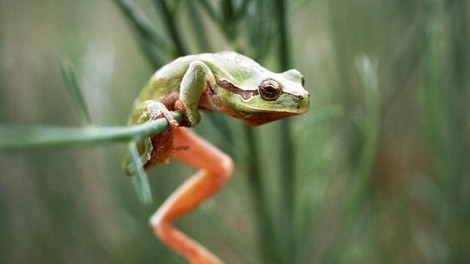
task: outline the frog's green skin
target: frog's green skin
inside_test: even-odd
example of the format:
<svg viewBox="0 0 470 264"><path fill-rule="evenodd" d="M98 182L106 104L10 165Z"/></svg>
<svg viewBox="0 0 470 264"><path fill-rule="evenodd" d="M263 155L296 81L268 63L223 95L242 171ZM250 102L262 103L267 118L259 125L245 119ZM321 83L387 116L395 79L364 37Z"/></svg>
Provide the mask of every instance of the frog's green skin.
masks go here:
<svg viewBox="0 0 470 264"><path fill-rule="evenodd" d="M154 74L135 102L135 110L130 121L135 124L137 118L141 115L142 107L149 100L161 102L170 110L175 110L175 102L179 97L182 90L187 94L188 108L196 111L187 114L195 115L193 121L187 125L192 126L196 125L200 118L197 112L197 107L222 112L240 119L252 125L258 125L288 116L302 113L308 110L309 102L309 94L303 87L303 76L296 70L291 70L278 74L265 69L256 62L247 57L234 52L220 52L222 53L192 55L179 58L163 67ZM277 100L267 101L261 98L258 93L258 85L265 79L274 79L282 85L282 94ZM191 63L198 63L202 65L199 73L192 73L188 72ZM185 76L189 78L187 88L181 85L182 81ZM200 75L200 80L193 76Z"/></svg>
<svg viewBox="0 0 470 264"><path fill-rule="evenodd" d="M258 125L289 116L303 113L309 109L309 94L303 87L303 77L298 70L291 70L281 73L274 73L264 68L251 59L235 52L220 52L222 53L192 55L179 58L161 68L153 76L135 101L129 123L136 124L147 122L161 116L162 107L171 110L182 110L184 117L184 121L178 125L185 126L195 126L200 120L199 109L215 110L242 120L251 125ZM259 87L266 81L278 83L281 91L279 95L267 100L261 96ZM153 142L147 141L145 147L141 144L139 148L144 164L152 159L152 144L155 148L156 139L152 138ZM169 154L164 157L156 162L161 162L167 159Z"/></svg>

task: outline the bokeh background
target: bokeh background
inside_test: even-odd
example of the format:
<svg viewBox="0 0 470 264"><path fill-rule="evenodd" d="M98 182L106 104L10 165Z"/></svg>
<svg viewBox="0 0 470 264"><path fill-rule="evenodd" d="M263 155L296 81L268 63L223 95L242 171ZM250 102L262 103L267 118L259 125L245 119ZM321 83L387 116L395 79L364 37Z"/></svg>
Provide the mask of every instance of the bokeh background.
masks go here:
<svg viewBox="0 0 470 264"><path fill-rule="evenodd" d="M237 121L217 113L206 113L196 131L232 156L237 168L234 176L219 194L197 210L177 222L177 226L229 263L464 263L470 260L470 43L470 0L381 0L211 1L137 1L87 0L37 1L0 1L0 124L82 126L79 110L60 73L60 65L65 61L72 63L94 124L124 126L134 98L157 67L182 54L238 49L274 71L296 68L304 74L312 101L310 111L301 116L251 129ZM149 217L169 194L191 174L192 170L175 161L148 172L154 202L148 206L140 202L130 180L121 170L121 161L126 151L126 143L0 151L0 263L186 263L155 238L148 224ZM166 42L160 45L139 32L122 6L145 20Z"/></svg>

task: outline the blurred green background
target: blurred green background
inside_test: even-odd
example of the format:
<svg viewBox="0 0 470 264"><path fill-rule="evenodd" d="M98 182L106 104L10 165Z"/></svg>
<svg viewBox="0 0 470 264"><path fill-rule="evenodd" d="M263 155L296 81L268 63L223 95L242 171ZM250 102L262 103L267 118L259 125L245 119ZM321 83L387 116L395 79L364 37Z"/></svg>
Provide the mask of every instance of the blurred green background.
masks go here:
<svg viewBox="0 0 470 264"><path fill-rule="evenodd" d="M60 66L63 61L72 61L93 123L101 125L124 126L133 100L156 68L182 54L238 49L274 71L296 68L304 74L312 102L310 111L301 116L251 129L235 120L217 113L205 114L196 131L235 158L236 174L216 197L177 222L177 226L229 263L464 263L470 260L470 35L470 0L355 1L335 0L276 1L260 0L189 1L111 1L38 1L0 1L0 124L82 126L80 111L61 77ZM186 263L155 238L148 224L149 217L169 194L194 172L176 161L148 172L154 200L150 206L140 203L130 179L121 172L121 161L126 151L124 142L104 145L8 151L0 151L0 263ZM129 14L142 18L157 33L149 35L135 27Z"/></svg>

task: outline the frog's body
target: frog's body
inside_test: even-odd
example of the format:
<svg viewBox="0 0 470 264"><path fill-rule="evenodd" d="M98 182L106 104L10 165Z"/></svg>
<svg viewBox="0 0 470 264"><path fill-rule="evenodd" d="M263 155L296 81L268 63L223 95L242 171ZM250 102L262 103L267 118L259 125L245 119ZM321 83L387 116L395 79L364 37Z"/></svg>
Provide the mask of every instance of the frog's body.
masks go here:
<svg viewBox="0 0 470 264"><path fill-rule="evenodd" d="M153 216L151 221L157 235L168 245L189 259L193 263L219 263L218 259L199 245L171 227L171 222L181 215L193 209L219 189L233 171L232 161L229 157L182 126L193 127L200 121L199 109L218 111L242 120L251 125L258 125L289 116L300 114L308 110L309 102L309 94L303 87L303 76L296 70L291 70L281 73L274 73L264 68L254 61L235 52L224 52L220 53L192 55L180 58L164 66L154 74L134 103L134 109L129 119L130 124L139 124L165 117L172 126L168 130L138 143L138 148L145 170L149 169L158 163L166 162L173 157L201 170L177 190ZM181 123L176 122L169 111L180 110L184 117ZM130 161L126 158L125 169L130 173Z"/></svg>
<svg viewBox="0 0 470 264"><path fill-rule="evenodd" d="M182 57L166 65L154 74L135 102L136 109L147 100L154 100L163 103L169 111L175 110L175 102L179 99L182 80L191 64L195 62L200 62L207 67L212 75L207 81L208 87L202 91L201 98L197 98L199 108L219 111L243 120L252 125L258 125L288 116L305 112L308 108L308 92L302 88L303 77L297 70L291 70L281 74L272 73L261 66L256 62L244 56L234 52L223 52L214 54L209 53ZM274 79L283 84L283 94L289 95L280 98L274 102L268 102L254 96L258 91L258 87L262 81L267 79ZM133 116L131 122L141 115L137 109ZM297 102L289 102L298 98Z"/></svg>

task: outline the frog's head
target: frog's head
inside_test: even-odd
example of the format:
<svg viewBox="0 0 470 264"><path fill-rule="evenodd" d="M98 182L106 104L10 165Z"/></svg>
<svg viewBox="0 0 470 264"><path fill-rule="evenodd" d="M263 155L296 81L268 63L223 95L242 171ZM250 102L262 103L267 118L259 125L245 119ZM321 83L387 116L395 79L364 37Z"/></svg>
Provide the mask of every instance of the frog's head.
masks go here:
<svg viewBox="0 0 470 264"><path fill-rule="evenodd" d="M217 83L219 87L219 100L224 106L226 113L242 120L251 125L259 125L286 117L303 113L307 111L309 107L309 94L304 88L304 80L302 74L296 70L289 70L279 74L267 71L260 74L255 78L245 78L246 82L237 85L227 80L218 80Z"/></svg>

